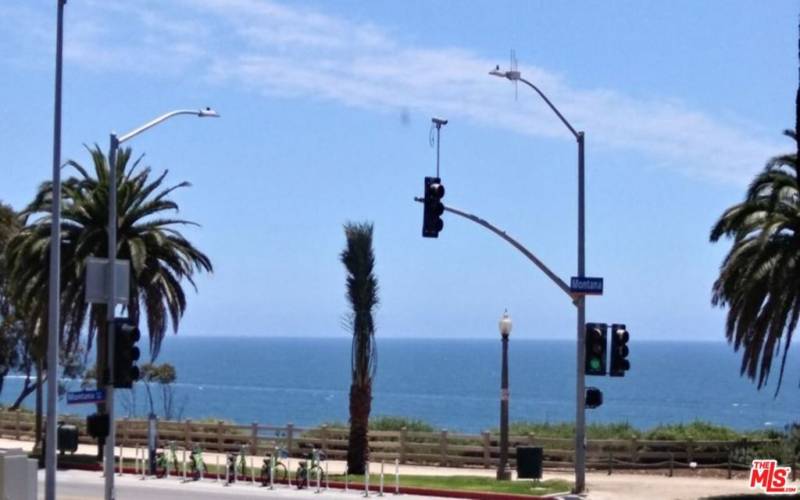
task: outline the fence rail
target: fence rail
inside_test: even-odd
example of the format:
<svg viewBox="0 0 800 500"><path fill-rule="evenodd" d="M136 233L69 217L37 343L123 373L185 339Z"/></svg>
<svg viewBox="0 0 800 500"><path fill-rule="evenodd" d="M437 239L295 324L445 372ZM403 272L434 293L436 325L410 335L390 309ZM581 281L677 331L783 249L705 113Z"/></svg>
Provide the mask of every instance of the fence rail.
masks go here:
<svg viewBox="0 0 800 500"><path fill-rule="evenodd" d="M302 456L313 448L323 449L330 459L345 459L347 452L349 429L327 427L303 428L288 424L284 426L261 425L255 422L249 425L237 425L215 422L178 421L157 421L158 445L163 448L170 440L187 449L197 444L207 451L224 453L244 449L251 455L265 455L277 446L284 448L293 456ZM611 470L615 468L659 468L700 467L741 468L747 465L747 451L759 446L778 445L780 441L764 440L715 441L662 441L631 439L605 439L587 441L587 465L592 468ZM477 435L457 434L443 430L439 432L401 431L369 431L370 455L376 460L398 461L404 464L422 464L461 467L495 468L499 461L499 435L487 431ZM543 466L551 468L572 468L574 457L574 439L541 437L530 435L509 437L511 466L516 467L515 451L516 446L537 446L543 448ZM32 414L16 411L0 411L0 436L20 440L33 440L35 424ZM121 419L116 424L116 444L124 446L147 446L147 420ZM95 441L86 434L85 419L77 417L63 417L63 422L78 426L80 432L79 443L91 444Z"/></svg>

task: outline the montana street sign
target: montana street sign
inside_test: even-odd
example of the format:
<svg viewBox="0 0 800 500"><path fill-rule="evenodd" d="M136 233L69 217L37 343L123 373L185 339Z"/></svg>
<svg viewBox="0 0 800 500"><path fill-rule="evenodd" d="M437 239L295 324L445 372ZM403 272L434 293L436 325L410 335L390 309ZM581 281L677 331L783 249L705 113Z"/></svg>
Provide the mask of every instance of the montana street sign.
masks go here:
<svg viewBox="0 0 800 500"><path fill-rule="evenodd" d="M67 404L87 404L103 402L105 401L105 389L97 389L95 390L87 390L68 392L67 395Z"/></svg>
<svg viewBox="0 0 800 500"><path fill-rule="evenodd" d="M570 291L572 294L587 295L603 295L603 278L597 277L571 277L570 287Z"/></svg>

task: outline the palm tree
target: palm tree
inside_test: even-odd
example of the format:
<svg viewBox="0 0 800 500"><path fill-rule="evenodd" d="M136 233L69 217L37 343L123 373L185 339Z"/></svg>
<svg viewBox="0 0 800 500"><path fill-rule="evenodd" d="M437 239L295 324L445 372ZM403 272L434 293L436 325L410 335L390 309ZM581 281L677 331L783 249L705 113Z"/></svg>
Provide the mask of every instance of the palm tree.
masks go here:
<svg viewBox="0 0 800 500"><path fill-rule="evenodd" d="M353 336L351 356L351 383L349 399L350 427L347 460L349 474L364 474L369 455L368 440L368 427L371 408L371 395L372 383L376 368L377 354L374 337L375 327L373 311L378 304L378 282L374 272L374 255L372 247L373 225L367 223L359 224L349 223L344 226L347 244L340 257L347 271L347 297L352 309L347 321L352 328Z"/></svg>
<svg viewBox="0 0 800 500"><path fill-rule="evenodd" d="M751 183L744 201L727 209L713 227L709 238L713 243L725 236L733 239L733 245L722 263L719 276L713 286L712 304L729 308L726 325L726 336L736 351L743 350L741 373L756 381L759 389L766 384L775 357L780 356L780 371L776 392L780 390L788 352L800 314L800 172L797 153L773 157ZM800 147L795 130L784 132Z"/></svg>
<svg viewBox="0 0 800 500"><path fill-rule="evenodd" d="M116 164L118 184L118 258L130 260L131 271L128 315L138 323L140 310L146 317L151 358L156 358L169 323L176 333L187 303L182 283L184 279L194 287L194 272L213 271L210 259L182 236L177 227L193 223L166 215L167 211L178 211L178 205L168 197L173 190L190 185L185 182L168 187L163 186L167 171L152 179L150 167L140 167L142 156L129 164L131 149L127 148L119 151ZM77 174L62 183L62 337L66 351L71 352L77 348L81 332L86 327L88 349L98 330L105 331L105 306L85 306L85 275L86 259L91 256L107 257L107 229L109 167L105 157L98 146L88 149L93 161L93 172L73 160L67 163ZM49 264L50 216L53 185L44 182L32 203L23 211L28 223L9 244L7 254L13 293L21 308L46 319L46 304ZM100 334L98 346L98 366L104 367L104 335Z"/></svg>

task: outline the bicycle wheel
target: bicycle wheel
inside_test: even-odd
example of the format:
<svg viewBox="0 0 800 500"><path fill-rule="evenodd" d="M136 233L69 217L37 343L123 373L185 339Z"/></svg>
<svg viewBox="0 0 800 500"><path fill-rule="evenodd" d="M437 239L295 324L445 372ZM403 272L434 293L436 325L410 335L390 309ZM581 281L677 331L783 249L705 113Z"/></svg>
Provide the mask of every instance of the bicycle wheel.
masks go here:
<svg viewBox="0 0 800 500"><path fill-rule="evenodd" d="M156 455L155 474L158 479L164 477L166 468L165 457L160 453Z"/></svg>
<svg viewBox="0 0 800 500"><path fill-rule="evenodd" d="M318 476L320 483L324 483L325 479L325 473L323 468L319 465L315 465L309 472L309 480L316 484Z"/></svg>
<svg viewBox="0 0 800 500"><path fill-rule="evenodd" d="M297 488L300 489L304 488L308 486L308 470L304 467L299 467L296 472L296 477L295 477Z"/></svg>
<svg viewBox="0 0 800 500"><path fill-rule="evenodd" d="M260 481L263 487L269 486L270 482L269 471L269 467L265 466L262 466L260 476Z"/></svg>
<svg viewBox="0 0 800 500"><path fill-rule="evenodd" d="M286 467L282 462L278 462L275 467L273 471L273 480L276 482L286 482L288 478L288 471Z"/></svg>

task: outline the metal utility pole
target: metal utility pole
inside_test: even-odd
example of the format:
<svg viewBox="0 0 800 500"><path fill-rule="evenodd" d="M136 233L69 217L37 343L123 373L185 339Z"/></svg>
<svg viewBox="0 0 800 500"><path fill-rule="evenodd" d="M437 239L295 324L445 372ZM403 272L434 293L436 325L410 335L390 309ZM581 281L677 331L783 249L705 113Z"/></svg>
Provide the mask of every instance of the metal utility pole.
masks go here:
<svg viewBox="0 0 800 500"><path fill-rule="evenodd" d="M580 295L574 298L577 307L576 378L576 425L575 448L575 493L582 493L585 489L585 448L586 444L585 433L585 375L584 371L585 351L584 341L585 309L585 297ZM508 71L500 71L499 67L488 74L505 78L513 82L519 81L524 83L535 91L546 103L573 135L578 143L578 267L578 278L585 278L585 170L584 153L585 135L583 131L576 131L540 89L526 79L522 78L520 72L515 69Z"/></svg>
<svg viewBox="0 0 800 500"><path fill-rule="evenodd" d="M52 194L51 207L51 227L49 283L48 323L47 376L47 403L45 461L45 500L56 500L56 480L57 456L56 452L57 436L57 397L59 336L60 326L60 264L61 236L60 232L61 218L61 180L60 176L61 164L61 116L63 33L63 16L66 0L57 0L57 28L54 111Z"/></svg>
<svg viewBox="0 0 800 500"><path fill-rule="evenodd" d="M500 427L500 451L499 462L496 477L497 480L509 480L512 474L507 469L509 441L509 387L508 364L508 344L512 326L512 322L506 310L499 323L499 327L501 335L502 349L501 384Z"/></svg>

